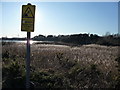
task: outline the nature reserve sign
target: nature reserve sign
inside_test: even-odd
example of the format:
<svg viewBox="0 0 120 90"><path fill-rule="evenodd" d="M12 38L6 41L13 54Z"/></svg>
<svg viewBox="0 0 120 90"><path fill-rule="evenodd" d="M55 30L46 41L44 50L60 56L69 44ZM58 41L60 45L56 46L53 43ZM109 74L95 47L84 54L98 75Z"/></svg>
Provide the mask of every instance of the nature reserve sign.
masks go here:
<svg viewBox="0 0 120 90"><path fill-rule="evenodd" d="M22 5L22 16L21 27L21 31L34 32L34 28L35 16L35 5Z"/></svg>

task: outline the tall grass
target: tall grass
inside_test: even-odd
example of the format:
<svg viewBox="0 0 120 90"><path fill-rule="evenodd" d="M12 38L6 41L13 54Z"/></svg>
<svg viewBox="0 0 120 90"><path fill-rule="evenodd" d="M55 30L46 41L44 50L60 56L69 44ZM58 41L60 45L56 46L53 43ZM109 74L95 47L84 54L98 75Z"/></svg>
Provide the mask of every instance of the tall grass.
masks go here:
<svg viewBox="0 0 120 90"><path fill-rule="evenodd" d="M61 45L40 44L32 44L31 47L31 82L35 84L33 84L35 88L115 88L118 83L115 83L119 81L118 78L117 80L119 74L118 73L118 67L115 67L119 64L118 63L115 58L118 58L118 47L105 46L95 45L85 45L78 47L73 47ZM14 84L21 83L20 86L19 85L19 84L14 87L24 87L25 81L25 68L26 50L26 46L27 45L23 44L13 43L15 44L4 44L2 47L3 70L3 87L12 87L15 85L11 85L11 82ZM13 76L10 81L9 79L10 75L14 75ZM19 82L20 79L22 79L22 82ZM13 83L14 82L18 82L17 83Z"/></svg>

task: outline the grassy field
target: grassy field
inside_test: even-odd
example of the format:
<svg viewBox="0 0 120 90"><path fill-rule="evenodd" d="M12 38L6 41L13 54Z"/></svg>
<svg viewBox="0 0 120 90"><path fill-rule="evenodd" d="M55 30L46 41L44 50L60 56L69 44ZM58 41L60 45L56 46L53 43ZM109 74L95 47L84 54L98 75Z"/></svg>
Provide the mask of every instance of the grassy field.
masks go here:
<svg viewBox="0 0 120 90"><path fill-rule="evenodd" d="M119 80L119 74L118 69L119 61L117 61L119 57L118 56L118 46L103 46L92 44L88 45L76 46L56 45L52 44L38 44L32 43L34 44L31 44L31 80L32 86L33 84L35 88L118 88ZM26 49L26 44L22 43L4 43L2 47L3 71L3 88L18 87L24 87L25 83L25 69ZM12 78L10 80L9 76L10 77Z"/></svg>

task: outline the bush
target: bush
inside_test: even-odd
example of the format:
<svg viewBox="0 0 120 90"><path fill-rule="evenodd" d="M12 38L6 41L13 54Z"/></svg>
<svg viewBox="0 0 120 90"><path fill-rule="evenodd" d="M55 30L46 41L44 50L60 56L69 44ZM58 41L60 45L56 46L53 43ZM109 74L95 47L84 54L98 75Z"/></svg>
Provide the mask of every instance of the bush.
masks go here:
<svg viewBox="0 0 120 90"><path fill-rule="evenodd" d="M77 64L76 61L72 60L70 60L67 58L65 58L63 53L57 53L56 55L60 65L61 65L61 67L68 69L69 69L76 65Z"/></svg>
<svg viewBox="0 0 120 90"><path fill-rule="evenodd" d="M38 71L40 72L36 72L31 75L31 82L32 80L35 84L36 88L50 88L48 89L53 88L65 88L64 85L64 81L63 83L64 79L63 75L55 73L52 74L48 72L42 71Z"/></svg>
<svg viewBox="0 0 120 90"><path fill-rule="evenodd" d="M117 66L118 72L118 76L116 76L116 80L115 78L116 82L115 88L118 88L119 90L120 86L120 57L116 58L115 61L117 61L118 65Z"/></svg>
<svg viewBox="0 0 120 90"><path fill-rule="evenodd" d="M25 83L24 85L25 79L25 69L19 65L17 61L12 62L9 66L4 66L2 72L3 70L3 88L17 88L24 87Z"/></svg>

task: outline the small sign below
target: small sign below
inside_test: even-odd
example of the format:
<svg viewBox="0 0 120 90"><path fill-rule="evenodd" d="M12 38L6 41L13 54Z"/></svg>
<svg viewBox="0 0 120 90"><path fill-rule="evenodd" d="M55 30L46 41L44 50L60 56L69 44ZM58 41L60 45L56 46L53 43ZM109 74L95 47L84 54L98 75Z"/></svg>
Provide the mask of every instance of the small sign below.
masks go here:
<svg viewBox="0 0 120 90"><path fill-rule="evenodd" d="M34 28L35 16L35 5L22 5L22 16L21 27L21 31L34 32Z"/></svg>

